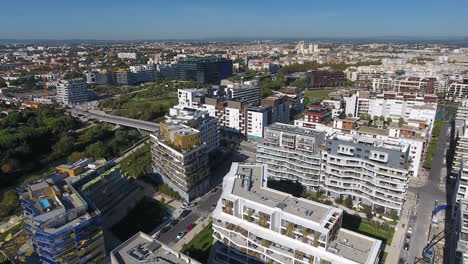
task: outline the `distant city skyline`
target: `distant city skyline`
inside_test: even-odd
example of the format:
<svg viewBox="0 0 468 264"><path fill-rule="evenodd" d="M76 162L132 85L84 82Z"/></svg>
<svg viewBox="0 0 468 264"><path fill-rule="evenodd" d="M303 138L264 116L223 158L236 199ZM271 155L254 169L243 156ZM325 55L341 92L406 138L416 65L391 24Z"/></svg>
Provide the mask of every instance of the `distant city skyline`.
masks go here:
<svg viewBox="0 0 468 264"><path fill-rule="evenodd" d="M30 1L21 2L9 1L1 4L3 13L0 19L0 39L89 39L112 40L155 39L199 39L224 38L366 38L392 36L407 37L461 37L468 36L468 17L465 12L468 8L468 1L409 1L397 0L388 2L364 0L360 1L309 1L299 0L290 2L273 0L269 1L251 1L243 0L226 2L210 0L194 1L167 1L163 0L149 1L138 0L134 1L117 0L113 1L78 1L79 5L66 1L51 0L46 2Z"/></svg>

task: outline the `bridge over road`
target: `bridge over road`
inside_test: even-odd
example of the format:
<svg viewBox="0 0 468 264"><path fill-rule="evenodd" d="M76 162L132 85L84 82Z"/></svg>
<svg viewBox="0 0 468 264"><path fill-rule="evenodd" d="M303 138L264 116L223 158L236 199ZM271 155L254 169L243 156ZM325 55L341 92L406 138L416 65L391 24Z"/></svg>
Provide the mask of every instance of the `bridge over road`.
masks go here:
<svg viewBox="0 0 468 264"><path fill-rule="evenodd" d="M68 110L73 114L85 116L90 119L93 119L112 124L128 127L134 128L150 132L154 132L159 131L159 123L157 123L146 121L118 116L110 115L104 112L95 110L82 110L78 108L72 108Z"/></svg>

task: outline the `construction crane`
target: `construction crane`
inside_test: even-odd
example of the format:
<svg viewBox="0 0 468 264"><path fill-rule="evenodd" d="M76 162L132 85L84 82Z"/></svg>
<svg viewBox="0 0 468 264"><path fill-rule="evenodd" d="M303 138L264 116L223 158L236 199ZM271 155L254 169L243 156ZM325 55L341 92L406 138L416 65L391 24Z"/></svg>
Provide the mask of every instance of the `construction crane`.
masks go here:
<svg viewBox="0 0 468 264"><path fill-rule="evenodd" d="M457 233L457 229L453 229L445 233L445 230L444 230L440 232L432 238L432 239L424 248L422 254L422 259L418 259L423 261L426 263L432 263L432 261L434 257L434 246L443 239L447 237L449 237L449 235L455 234ZM421 263L419 262L414 262L417 263Z"/></svg>

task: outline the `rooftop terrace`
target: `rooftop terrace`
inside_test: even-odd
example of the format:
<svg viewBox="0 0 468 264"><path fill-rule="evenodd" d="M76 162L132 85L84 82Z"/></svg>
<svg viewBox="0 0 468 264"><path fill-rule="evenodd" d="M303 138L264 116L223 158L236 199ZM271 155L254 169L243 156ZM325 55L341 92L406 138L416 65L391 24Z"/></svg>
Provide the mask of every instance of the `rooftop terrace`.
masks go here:
<svg viewBox="0 0 468 264"><path fill-rule="evenodd" d="M257 165L239 164L237 169L233 187L232 194L269 207L278 209L286 213L294 215L319 224L325 224L328 220L327 216L331 216L334 212L341 214L341 210L333 207L318 203L313 201L295 197L291 195L271 189L266 186L266 174L262 165Z"/></svg>
<svg viewBox="0 0 468 264"><path fill-rule="evenodd" d="M111 252L111 264L118 264L156 263L167 264L175 264L190 263L199 264L198 262L185 255L173 250L169 247L156 240L145 233L139 232L123 243L112 251Z"/></svg>

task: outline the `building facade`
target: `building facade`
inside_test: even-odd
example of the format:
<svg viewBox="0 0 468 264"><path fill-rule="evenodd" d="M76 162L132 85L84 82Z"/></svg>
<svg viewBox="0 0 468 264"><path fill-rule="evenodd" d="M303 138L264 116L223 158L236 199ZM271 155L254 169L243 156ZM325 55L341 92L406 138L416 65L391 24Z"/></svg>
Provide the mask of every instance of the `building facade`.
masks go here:
<svg viewBox="0 0 468 264"><path fill-rule="evenodd" d="M404 145L397 146L384 144L385 142L367 137L355 137L344 135L337 135L327 141L326 148L322 153L321 176L321 184L320 188L329 196L344 198L349 196L357 203L362 203L370 206L374 209L381 206L386 213L394 210L400 214L404 200L405 202L409 176L409 147Z"/></svg>
<svg viewBox="0 0 468 264"><path fill-rule="evenodd" d="M213 235L216 241L213 252L212 263L309 263L317 264L322 263L346 264L367 263L378 263L381 241L358 234L341 228L342 216L342 210L305 199L296 197L271 189L267 187L267 165L260 165L232 163L229 173L224 177L222 194L213 213Z"/></svg>
<svg viewBox="0 0 468 264"><path fill-rule="evenodd" d="M80 103L88 102L88 91L86 88L86 83L84 79L76 78L78 79L63 80L59 80L57 84L57 100L62 103L68 105L72 105Z"/></svg>
<svg viewBox="0 0 468 264"><path fill-rule="evenodd" d="M210 185L209 178L210 173L209 160L209 152L206 143L202 139L200 131L192 128L188 126L175 123L170 121L160 123L160 132L151 134L153 168L162 182L166 184L180 195L185 201L190 201L206 193Z"/></svg>
<svg viewBox="0 0 468 264"><path fill-rule="evenodd" d="M47 178L26 186L20 196L20 201L22 213L25 218L26 230L32 241L34 248L39 256L42 263L84 263L97 262L106 256L102 226L101 213L99 209L75 188L68 182L85 170L94 171L89 165L93 164L88 160L84 160L75 164L67 170L57 168L57 173Z"/></svg>
<svg viewBox="0 0 468 264"><path fill-rule="evenodd" d="M222 58L194 58L196 59L185 60L178 63L177 68L177 73L179 80L186 81L194 81L198 83L207 84L220 84L221 80L230 77L232 74L232 61Z"/></svg>
<svg viewBox="0 0 468 264"><path fill-rule="evenodd" d="M286 180L301 183L306 190L318 190L320 181L321 159L320 147L325 141L325 133L286 124L275 123L265 128L264 137L257 147L256 161L260 163L268 165L267 178L275 180Z"/></svg>

